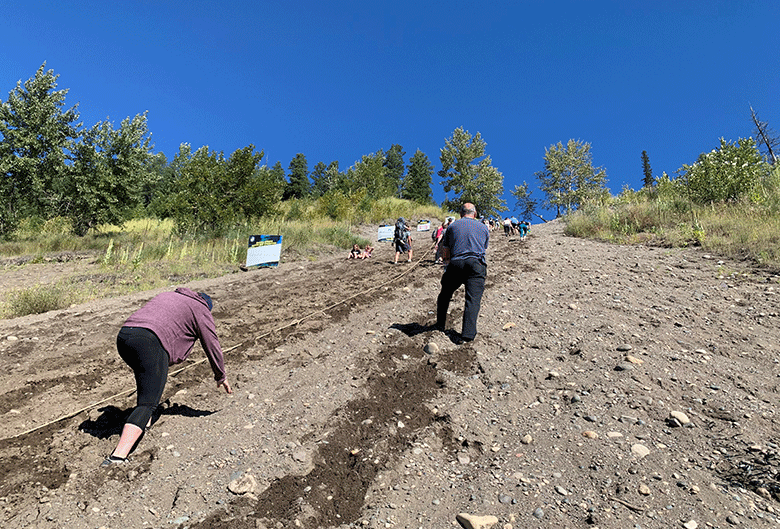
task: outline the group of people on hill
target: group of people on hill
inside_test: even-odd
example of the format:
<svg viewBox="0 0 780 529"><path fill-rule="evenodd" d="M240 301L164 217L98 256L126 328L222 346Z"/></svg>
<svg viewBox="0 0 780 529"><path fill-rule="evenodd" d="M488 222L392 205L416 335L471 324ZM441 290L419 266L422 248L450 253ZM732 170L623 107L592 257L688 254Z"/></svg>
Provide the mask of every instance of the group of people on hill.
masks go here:
<svg viewBox="0 0 780 529"><path fill-rule="evenodd" d="M516 217L512 216L513 217L506 217L503 221L504 234L507 237L511 235L519 235L523 241L530 230L530 223L524 220L519 222Z"/></svg>

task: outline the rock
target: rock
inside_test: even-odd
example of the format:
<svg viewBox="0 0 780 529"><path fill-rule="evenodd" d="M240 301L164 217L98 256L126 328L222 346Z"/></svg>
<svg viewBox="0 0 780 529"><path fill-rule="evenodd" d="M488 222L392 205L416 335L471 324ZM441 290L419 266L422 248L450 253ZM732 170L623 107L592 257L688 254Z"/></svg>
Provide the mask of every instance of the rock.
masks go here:
<svg viewBox="0 0 780 529"><path fill-rule="evenodd" d="M698 525L698 523L694 520L691 520L682 524L685 529L697 529Z"/></svg>
<svg viewBox="0 0 780 529"><path fill-rule="evenodd" d="M679 411L670 411L670 418L675 419L683 426L689 424L691 421L689 417L683 412Z"/></svg>
<svg viewBox="0 0 780 529"><path fill-rule="evenodd" d="M465 529L477 529L488 528L498 523L498 518L491 515L481 516L464 513L461 513L456 516L456 521Z"/></svg>
<svg viewBox="0 0 780 529"><path fill-rule="evenodd" d="M645 484L640 484L639 488L638 490L641 495L647 496L651 494L651 491L649 487Z"/></svg>
<svg viewBox="0 0 780 529"><path fill-rule="evenodd" d="M10 335L6 337L7 341L18 341L18 337L11 335Z"/></svg>
<svg viewBox="0 0 780 529"><path fill-rule="evenodd" d="M530 434L527 434L522 437L521 442L526 445L530 444L532 443L534 439L533 438Z"/></svg>
<svg viewBox="0 0 780 529"><path fill-rule="evenodd" d="M566 496L569 494L567 490L564 487L560 486L555 486L555 491L559 494L565 496Z"/></svg>
<svg viewBox="0 0 780 529"><path fill-rule="evenodd" d="M587 430L582 432L582 436L591 439L598 439L599 437L598 433L594 431Z"/></svg>
<svg viewBox="0 0 780 529"><path fill-rule="evenodd" d="M650 449L640 443L636 443L631 447L631 451L639 460L650 454Z"/></svg>
<svg viewBox="0 0 780 529"><path fill-rule="evenodd" d="M727 516L726 521L732 525L737 525L740 523L736 516L732 515Z"/></svg>
<svg viewBox="0 0 780 529"><path fill-rule="evenodd" d="M425 353L430 354L434 354L438 352L439 352L440 348L439 348L438 344L437 344L433 342L429 342L429 343L425 345L424 350Z"/></svg>
<svg viewBox="0 0 780 529"><path fill-rule="evenodd" d="M644 361L643 360L638 358L631 355L627 355L625 359L629 362L636 365L640 365L644 363Z"/></svg>
<svg viewBox="0 0 780 529"><path fill-rule="evenodd" d="M467 465L470 463L470 459L469 455L464 453L460 453L457 457L458 461L461 465Z"/></svg>
<svg viewBox="0 0 780 529"><path fill-rule="evenodd" d="M615 366L614 370L617 371L629 371L633 370L633 365L629 362L623 362Z"/></svg>
<svg viewBox="0 0 780 529"><path fill-rule="evenodd" d="M617 351L624 352L630 351L633 349L631 345L627 344L622 344L617 346Z"/></svg>
<svg viewBox="0 0 780 529"><path fill-rule="evenodd" d="M308 454L306 450L302 449L293 452L292 455L293 459L298 462L306 462L308 458Z"/></svg>
<svg viewBox="0 0 780 529"><path fill-rule="evenodd" d="M504 504L508 504L512 503L512 497L508 495L504 494L500 494L498 499L500 503Z"/></svg>
<svg viewBox="0 0 780 529"><path fill-rule="evenodd" d="M619 438L623 437L623 434L619 432L611 431L606 434L608 438Z"/></svg>
<svg viewBox="0 0 780 529"><path fill-rule="evenodd" d="M257 482L253 475L249 474L246 474L241 477L230 482L227 487L230 492L237 495L241 495L256 492L257 488Z"/></svg>
<svg viewBox="0 0 780 529"><path fill-rule="evenodd" d="M534 517L538 519L542 519L544 516L544 511L540 508L536 508L532 513Z"/></svg>
<svg viewBox="0 0 780 529"><path fill-rule="evenodd" d="M506 323L503 327L503 330L508 330L514 327L516 327L516 324L512 322L508 322L510 323Z"/></svg>

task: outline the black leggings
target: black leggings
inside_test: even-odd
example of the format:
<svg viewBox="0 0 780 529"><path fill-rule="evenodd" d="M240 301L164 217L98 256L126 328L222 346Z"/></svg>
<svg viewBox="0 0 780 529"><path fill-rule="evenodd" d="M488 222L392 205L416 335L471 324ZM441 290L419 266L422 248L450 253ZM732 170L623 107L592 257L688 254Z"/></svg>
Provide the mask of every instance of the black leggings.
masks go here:
<svg viewBox="0 0 780 529"><path fill-rule="evenodd" d="M120 356L125 362L133 370L137 388L137 405L128 418L126 422L134 425L144 430L160 400L166 383L169 364L169 357L157 336L151 330L135 327L121 327L117 337L117 348Z"/></svg>

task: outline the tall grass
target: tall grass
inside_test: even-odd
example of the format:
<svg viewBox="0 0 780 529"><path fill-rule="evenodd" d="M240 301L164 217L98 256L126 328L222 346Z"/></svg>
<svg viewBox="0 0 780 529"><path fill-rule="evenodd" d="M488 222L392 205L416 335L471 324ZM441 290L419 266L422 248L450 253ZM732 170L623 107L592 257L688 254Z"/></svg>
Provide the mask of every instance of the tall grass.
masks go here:
<svg viewBox="0 0 780 529"><path fill-rule="evenodd" d="M422 206L408 201L390 198L376 201L347 196L344 201L329 205L323 200L291 200L281 204L276 215L257 218L235 227L222 237L194 234L183 237L176 236L172 221L143 218L130 221L123 226L102 226L83 237L73 236L66 219L54 219L44 222L29 218L9 241L0 242L0 256L17 258L28 263L42 262L47 256L72 252L89 255L89 269L63 278L55 285L41 286L37 285L17 291L1 293L0 312L6 318L66 307L73 303L180 284L196 279L217 277L238 271L238 265L245 261L249 236L261 234L283 235L282 261L316 259L322 255L349 248L354 244L364 245L371 242L360 235L360 226L367 224L391 224L398 218L440 220L447 214L436 206ZM333 211L340 211L341 218L332 218Z"/></svg>
<svg viewBox="0 0 780 529"><path fill-rule="evenodd" d="M640 196L627 201L625 196L616 197L607 208L584 208L565 218L565 233L572 236L592 238L626 244L644 243L672 247L697 246L710 253L753 261L757 264L780 269L780 215L774 201L768 200L761 202L747 199L731 202L699 206L680 200L658 200Z"/></svg>

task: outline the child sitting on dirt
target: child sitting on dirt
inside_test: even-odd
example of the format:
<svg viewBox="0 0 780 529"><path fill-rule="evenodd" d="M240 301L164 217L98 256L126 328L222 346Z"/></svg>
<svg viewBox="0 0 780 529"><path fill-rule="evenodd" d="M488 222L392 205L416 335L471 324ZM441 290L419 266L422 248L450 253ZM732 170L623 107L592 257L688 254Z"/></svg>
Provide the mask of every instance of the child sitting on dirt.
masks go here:
<svg viewBox="0 0 780 529"><path fill-rule="evenodd" d="M361 254L362 252L358 244L354 244L350 253L348 257L348 259L358 259L362 258Z"/></svg>
<svg viewBox="0 0 780 529"><path fill-rule="evenodd" d="M365 259L371 257L374 248L368 244L367 244L364 249L360 258Z"/></svg>

